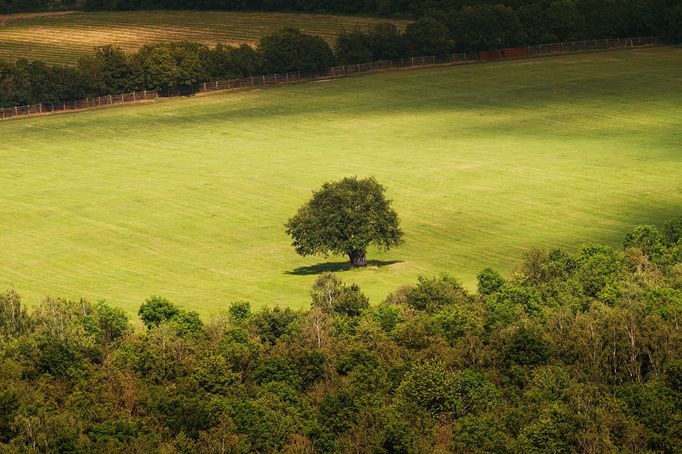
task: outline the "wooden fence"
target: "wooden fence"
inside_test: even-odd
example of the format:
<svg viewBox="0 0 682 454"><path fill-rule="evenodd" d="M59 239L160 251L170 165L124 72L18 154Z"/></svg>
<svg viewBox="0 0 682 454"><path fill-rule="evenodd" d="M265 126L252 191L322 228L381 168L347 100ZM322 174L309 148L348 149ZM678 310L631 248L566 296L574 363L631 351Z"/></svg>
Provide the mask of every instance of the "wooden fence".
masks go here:
<svg viewBox="0 0 682 454"><path fill-rule="evenodd" d="M80 110L89 108L143 101L157 99L159 95L158 91L149 90L147 91L135 92L113 95L107 95L98 97L52 103L44 103L29 105L0 108L0 119L7 119L12 117L38 115L47 113L71 111Z"/></svg>
<svg viewBox="0 0 682 454"><path fill-rule="evenodd" d="M323 79L330 79L346 77L353 74L376 72L407 67L433 65L447 65L527 57L534 57L557 54L597 50L654 46L658 44L657 37L636 37L630 38L600 39L538 45L477 52L457 53L445 56L431 56L409 57L393 60L384 60L361 64L337 66L319 72L290 72L200 83L184 88L180 91L164 93L163 96L174 96L243 88L251 88ZM135 102L159 98L160 93L156 91L144 91L117 95L110 95L74 101L46 104L0 108L0 119L57 112L70 111L116 104Z"/></svg>
<svg viewBox="0 0 682 454"><path fill-rule="evenodd" d="M368 73L415 66L436 65L447 65L526 57L530 57L595 50L642 47L658 45L657 37L637 37L635 38L623 38L580 41L539 45L488 51L459 53L443 56L428 56L410 57L393 60L385 60L353 65L334 66L324 71L312 72L299 72L282 73L227 80L221 80L196 84L191 91L195 93L199 93L230 89L249 88L321 79L329 79L338 78L360 73Z"/></svg>

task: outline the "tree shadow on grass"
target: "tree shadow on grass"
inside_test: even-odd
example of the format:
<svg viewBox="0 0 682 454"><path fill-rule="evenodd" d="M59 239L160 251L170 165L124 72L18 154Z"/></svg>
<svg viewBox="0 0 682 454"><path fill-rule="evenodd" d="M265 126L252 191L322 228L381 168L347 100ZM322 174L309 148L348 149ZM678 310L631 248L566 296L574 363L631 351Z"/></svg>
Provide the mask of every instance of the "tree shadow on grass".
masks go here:
<svg viewBox="0 0 682 454"><path fill-rule="evenodd" d="M313 265L299 267L289 271L285 271L285 274L296 275L315 275L327 272L331 272L346 271L350 270L350 264L346 261L341 262L330 262L320 263ZM403 263L399 260L380 261L382 260L368 260L367 265L369 267L375 267L379 268L392 265L398 263Z"/></svg>

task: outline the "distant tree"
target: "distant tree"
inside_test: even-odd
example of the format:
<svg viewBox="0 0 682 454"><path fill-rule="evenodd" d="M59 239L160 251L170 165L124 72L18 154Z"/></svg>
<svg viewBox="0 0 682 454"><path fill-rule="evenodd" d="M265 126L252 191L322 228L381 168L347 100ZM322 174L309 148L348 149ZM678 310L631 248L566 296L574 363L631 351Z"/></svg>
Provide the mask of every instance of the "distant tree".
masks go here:
<svg viewBox="0 0 682 454"><path fill-rule="evenodd" d="M406 27L405 34L405 41L411 55L435 55L439 56L449 54L453 49L453 43L447 27L433 18L425 17L411 23Z"/></svg>
<svg viewBox="0 0 682 454"><path fill-rule="evenodd" d="M22 333L27 329L29 320L26 308L21 306L20 298L18 294L12 290L0 295L0 340L9 338Z"/></svg>
<svg viewBox="0 0 682 454"><path fill-rule="evenodd" d="M663 243L664 239L663 237L656 227L652 225L645 225L637 227L627 234L624 240L624 247L627 248L635 247L641 249L641 251L651 259L656 259L663 253L664 247Z"/></svg>
<svg viewBox="0 0 682 454"><path fill-rule="evenodd" d="M496 5L481 4L470 6L466 6L450 17L448 24L450 31L458 49L464 51L495 49L519 45L525 41L526 37L522 24L517 14L512 8L498 4Z"/></svg>
<svg viewBox="0 0 682 454"><path fill-rule="evenodd" d="M249 302L241 301L238 301L231 303L228 310L229 314L230 321L236 325L239 325L246 321L251 315L251 308Z"/></svg>
<svg viewBox="0 0 682 454"><path fill-rule="evenodd" d="M142 47L131 59L133 78L132 88L145 89L156 89L167 90L176 89L193 84L202 79L203 71L201 56L206 47L198 43L184 42L172 42L164 43L149 44Z"/></svg>
<svg viewBox="0 0 682 454"><path fill-rule="evenodd" d="M99 328L102 334L102 341L106 343L121 339L124 335L130 331L130 328L127 315L122 309L113 307L103 302L99 302L94 308Z"/></svg>
<svg viewBox="0 0 682 454"><path fill-rule="evenodd" d="M159 325L163 322L171 319L181 311L168 300L162 297L154 296L145 301L141 306L138 312L138 314L148 329Z"/></svg>
<svg viewBox="0 0 682 454"><path fill-rule="evenodd" d="M486 268L477 275L478 285L478 293L481 295L488 295L499 291L505 282L504 278L497 272L491 268Z"/></svg>
<svg viewBox="0 0 682 454"><path fill-rule="evenodd" d="M407 54L406 43L404 37L395 25L390 23L381 23L370 28L369 33L369 44L374 60L395 59L403 57Z"/></svg>
<svg viewBox="0 0 682 454"><path fill-rule="evenodd" d="M680 217L675 219L668 221L663 225L662 233L664 241L667 246L673 246L682 240L682 217Z"/></svg>
<svg viewBox="0 0 682 454"><path fill-rule="evenodd" d="M180 336L187 336L196 335L202 332L203 328L203 324L197 312L180 310L177 314L170 319L170 324Z"/></svg>
<svg viewBox="0 0 682 454"><path fill-rule="evenodd" d="M369 306L369 301L356 284L345 285L331 273L326 273L316 279L311 293L313 302L313 307L319 307L326 312L334 312L351 316L357 316L361 314L361 311Z"/></svg>
<svg viewBox="0 0 682 454"><path fill-rule="evenodd" d="M340 64L352 64L363 63L371 61L373 57L368 35L357 29L350 32L343 32L338 35L336 40L335 49L336 56Z"/></svg>
<svg viewBox="0 0 682 454"><path fill-rule="evenodd" d="M100 64L102 82L107 93L121 93L129 90L129 82L131 71L131 67L128 58L120 48L109 45L96 48L94 59Z"/></svg>
<svg viewBox="0 0 682 454"><path fill-rule="evenodd" d="M268 34L260 40L258 48L263 60L263 69L267 72L273 73L295 71L317 71L326 69L334 64L334 55L328 44L320 37L306 34L297 29L287 28Z"/></svg>
<svg viewBox="0 0 682 454"><path fill-rule="evenodd" d="M667 36L675 42L682 42L682 4L678 4L678 5L671 7L666 14L668 22L668 27Z"/></svg>
<svg viewBox="0 0 682 454"><path fill-rule="evenodd" d="M467 294L459 282L449 276L444 274L437 278L430 278L418 277L418 283L415 287L411 289L407 295L407 304L414 309L427 311L433 313L445 306L453 304L458 301L463 299Z"/></svg>
<svg viewBox="0 0 682 454"><path fill-rule="evenodd" d="M383 187L373 177L362 179L351 177L338 181L325 183L319 191L314 192L311 200L301 207L295 216L290 219L286 225L286 231L293 239L292 244L300 255L329 254L346 254L349 258L351 267L367 266L366 252L369 245L373 244L385 250L401 244L403 232L400 228L397 213L392 209L390 200L386 199Z"/></svg>
<svg viewBox="0 0 682 454"><path fill-rule="evenodd" d="M252 47L246 44L235 47L219 44L214 48L202 54L204 68L210 79L225 79L245 77L255 75L262 72L262 60L260 54Z"/></svg>

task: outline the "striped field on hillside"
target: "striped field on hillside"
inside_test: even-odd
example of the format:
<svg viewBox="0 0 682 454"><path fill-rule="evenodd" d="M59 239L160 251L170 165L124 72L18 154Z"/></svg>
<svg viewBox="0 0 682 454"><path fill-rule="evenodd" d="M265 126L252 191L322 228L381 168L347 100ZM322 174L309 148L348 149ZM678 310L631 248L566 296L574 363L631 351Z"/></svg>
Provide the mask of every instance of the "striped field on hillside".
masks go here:
<svg viewBox="0 0 682 454"><path fill-rule="evenodd" d="M113 44L127 51L133 51L145 43L175 40L190 40L212 45L217 43L232 44L247 43L253 45L264 35L279 28L288 27L299 28L307 33L321 36L331 44L339 32L357 27L365 29L369 26L386 20L359 17L314 14L174 11L152 11L148 12L102 12L90 13L76 12L0 15L0 58L13 59L20 57L67 65L74 65L78 58L91 52L95 46ZM407 23L403 21L391 21L402 28Z"/></svg>
<svg viewBox="0 0 682 454"><path fill-rule="evenodd" d="M560 247L573 252L587 242L604 242L620 249L624 235L637 223L661 223L682 213L682 90L682 49L650 48L400 71L327 81L163 100L136 106L117 107L0 122L0 290L15 288L31 306L47 295L110 301L133 314L146 297L156 294L204 315L226 307L229 301L248 300L257 305L310 306L310 286L322 271L336 271L344 281L358 283L374 303L418 276L448 272L473 290L478 272L488 265L509 273L530 246ZM402 221L406 243L386 254L370 249L368 269L345 271L346 257L297 257L284 230L284 224L323 182L353 175L376 177L386 188Z"/></svg>

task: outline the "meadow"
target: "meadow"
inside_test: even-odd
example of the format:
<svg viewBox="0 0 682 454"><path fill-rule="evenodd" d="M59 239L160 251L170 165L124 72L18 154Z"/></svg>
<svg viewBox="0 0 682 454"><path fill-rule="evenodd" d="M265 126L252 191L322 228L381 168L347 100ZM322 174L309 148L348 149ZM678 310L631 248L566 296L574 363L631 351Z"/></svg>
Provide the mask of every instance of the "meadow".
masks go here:
<svg viewBox="0 0 682 454"><path fill-rule="evenodd" d="M650 48L391 72L338 80L218 94L0 122L0 176L0 289L14 287L31 306L47 294L72 298L104 299L133 313L148 296L161 294L180 306L208 315L235 300L248 300L256 305L308 306L310 287L318 272L336 270L342 279L358 283L374 303L418 276L447 272L474 289L476 273L488 265L508 273L529 246L560 247L573 251L590 240L620 247L623 236L635 223L660 223L682 212L682 48ZM402 220L406 243L388 254L369 250L370 268L346 271L346 257L297 257L282 225L322 182L350 175L375 176L386 188Z"/></svg>
<svg viewBox="0 0 682 454"><path fill-rule="evenodd" d="M364 29L373 24L388 22L384 19L345 16L287 13L260 13L185 11L144 11L140 12L72 12L0 15L0 58L13 59L21 57L40 60L55 64L74 65L81 56L92 54L94 47L112 44L131 52L148 43L178 40L187 40L213 45L220 43L237 45L243 43L255 45L262 36L284 27L298 28L307 33L320 36L332 44L339 32L357 27ZM390 21L403 28L407 21Z"/></svg>

